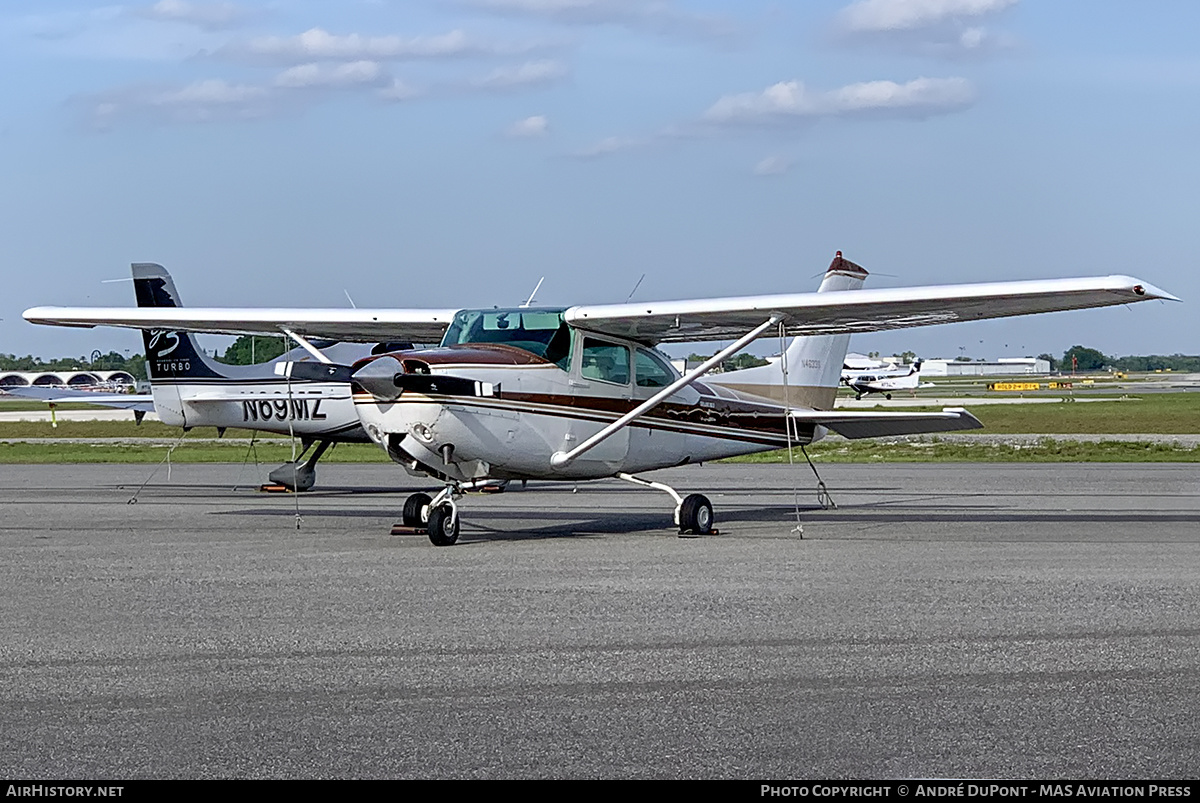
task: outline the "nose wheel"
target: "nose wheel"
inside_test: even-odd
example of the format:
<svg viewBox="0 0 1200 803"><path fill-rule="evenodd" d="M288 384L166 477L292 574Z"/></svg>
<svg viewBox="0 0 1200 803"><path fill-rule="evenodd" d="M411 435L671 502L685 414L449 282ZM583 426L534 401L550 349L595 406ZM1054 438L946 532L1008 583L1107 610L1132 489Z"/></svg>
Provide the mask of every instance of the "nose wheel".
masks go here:
<svg viewBox="0 0 1200 803"><path fill-rule="evenodd" d="M428 535L432 544L436 546L449 546L455 544L459 535L459 519L454 504L448 503L430 509L428 523Z"/></svg>
<svg viewBox="0 0 1200 803"><path fill-rule="evenodd" d="M423 527L428 520L430 513L429 507L432 500L428 494L422 493L414 493L406 499L402 512L402 520L404 525L408 527Z"/></svg>
<svg viewBox="0 0 1200 803"><path fill-rule="evenodd" d="M411 495L406 499L402 511L402 525L395 525L392 530L393 535L426 533L434 546L450 546L458 541L460 526L460 518L455 500L461 498L467 491L506 485L508 481L481 479L464 483L448 484L432 498L427 494L418 492Z"/></svg>

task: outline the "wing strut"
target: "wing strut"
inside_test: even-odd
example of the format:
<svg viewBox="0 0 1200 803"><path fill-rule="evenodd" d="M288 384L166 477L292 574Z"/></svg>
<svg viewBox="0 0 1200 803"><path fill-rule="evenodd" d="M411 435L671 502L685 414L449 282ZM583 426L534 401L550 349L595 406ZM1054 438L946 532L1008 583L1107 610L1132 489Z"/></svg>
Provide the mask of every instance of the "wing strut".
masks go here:
<svg viewBox="0 0 1200 803"><path fill-rule="evenodd" d="M782 314L776 313L769 319L748 333L731 345L663 389L632 410L581 443L569 452L557 451L552 455L550 461L553 468L562 468L648 412L662 401L677 391L693 382L733 354L739 351L769 328L779 323L784 318Z"/></svg>
<svg viewBox="0 0 1200 803"><path fill-rule="evenodd" d="M285 327L281 327L281 331L293 340L312 355L319 361L326 364L332 364L331 360L302 336L292 331Z"/></svg>

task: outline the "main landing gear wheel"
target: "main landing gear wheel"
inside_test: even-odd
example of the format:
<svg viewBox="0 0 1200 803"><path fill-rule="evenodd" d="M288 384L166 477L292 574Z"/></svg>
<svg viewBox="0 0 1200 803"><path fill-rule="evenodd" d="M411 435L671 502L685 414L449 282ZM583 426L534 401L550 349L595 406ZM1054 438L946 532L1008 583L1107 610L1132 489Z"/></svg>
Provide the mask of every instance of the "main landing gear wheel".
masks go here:
<svg viewBox="0 0 1200 803"><path fill-rule="evenodd" d="M885 394L885 398L888 400L891 400L892 398L892 394L888 393L889 394Z"/></svg>
<svg viewBox="0 0 1200 803"><path fill-rule="evenodd" d="M425 520L422 515L423 511L432 501L430 495L423 493L414 493L406 499L403 507L402 516L402 521L405 526L412 527L420 527L425 524Z"/></svg>
<svg viewBox="0 0 1200 803"><path fill-rule="evenodd" d="M706 535L712 533L712 528L714 517L712 505L705 496L698 494L692 494L684 498L680 508L679 517L680 534L690 533L698 535Z"/></svg>
<svg viewBox="0 0 1200 803"><path fill-rule="evenodd" d="M459 533L459 518L455 513L455 509L448 504L444 504L430 510L428 525L428 533L431 543L436 546L448 546L453 544L457 541Z"/></svg>

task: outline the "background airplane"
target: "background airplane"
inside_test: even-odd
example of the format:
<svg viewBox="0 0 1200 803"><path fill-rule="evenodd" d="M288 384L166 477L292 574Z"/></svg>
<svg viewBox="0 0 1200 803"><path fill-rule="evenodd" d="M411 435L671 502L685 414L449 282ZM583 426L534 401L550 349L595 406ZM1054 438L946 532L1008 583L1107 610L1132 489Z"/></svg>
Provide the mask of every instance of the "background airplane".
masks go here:
<svg viewBox="0 0 1200 803"><path fill-rule="evenodd" d="M928 386L932 383L920 383L919 373L923 360L918 360L907 369L890 372L870 372L850 373L843 371L842 381L854 391L856 400L872 393L880 393L890 400L894 390L914 390L919 387Z"/></svg>
<svg viewBox="0 0 1200 803"><path fill-rule="evenodd" d="M229 427L301 437L303 451L295 463L286 463L269 473L270 483L301 491L310 489L315 481L315 465L332 445L343 442L370 442L361 427L345 384L283 377L276 366L316 359L300 346L271 361L245 366L223 364L206 355L189 332L160 329L142 330L151 394L118 394L35 387L14 389L13 394L52 403L80 402L133 411L139 422L146 412L156 412L164 423L189 429L200 426L214 426L222 435ZM150 309L171 309L183 306L168 270L155 263L134 263L131 268L138 307ZM352 362L373 353L411 345L406 343L375 344L319 342L320 352L327 361Z"/></svg>
<svg viewBox="0 0 1200 803"><path fill-rule="evenodd" d="M860 291L866 272L838 254L817 293L578 306L563 309L385 310L32 308L24 313L30 322L80 326L104 325L231 334L284 331L317 357L310 336L372 342L402 333L414 340L429 340L444 332L441 348L384 353L351 365L297 363L286 370L291 379L336 380L354 389L355 408L368 436L408 469L428 473L446 484L436 496L415 495L405 504L404 521L426 526L435 545L457 540L459 521L455 500L470 487L505 479L577 480L614 476L671 493L680 530L711 532L712 504L697 493L684 498L667 486L634 476L636 472L812 442L832 429L850 438L975 427L979 423L963 409L919 414L831 409L849 334L854 333L1175 298L1139 279L1117 276ZM806 353L804 341L793 341L770 375L754 368L723 382L698 382L701 376L760 336L816 336ZM662 342L735 341L682 377L652 347ZM169 365L173 356L158 349L154 358ZM297 398L290 384L284 402Z"/></svg>

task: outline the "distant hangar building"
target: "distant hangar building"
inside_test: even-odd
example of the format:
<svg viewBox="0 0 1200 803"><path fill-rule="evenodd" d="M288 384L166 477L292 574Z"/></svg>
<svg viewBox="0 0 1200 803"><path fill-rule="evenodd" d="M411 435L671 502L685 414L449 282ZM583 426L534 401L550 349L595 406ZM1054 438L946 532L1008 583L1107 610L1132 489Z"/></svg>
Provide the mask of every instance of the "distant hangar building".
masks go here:
<svg viewBox="0 0 1200 803"><path fill-rule="evenodd" d="M55 387L77 387L127 385L136 385L136 379L126 371L101 371L77 369L33 372L0 371L0 389L7 387L27 387L32 386Z"/></svg>
<svg viewBox="0 0 1200 803"><path fill-rule="evenodd" d="M1048 360L1029 357L1021 358L1001 358L994 362L982 361L963 361L939 359L929 359L922 363L921 376L1002 376L1025 375L1048 375L1052 371Z"/></svg>

